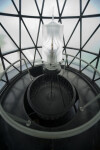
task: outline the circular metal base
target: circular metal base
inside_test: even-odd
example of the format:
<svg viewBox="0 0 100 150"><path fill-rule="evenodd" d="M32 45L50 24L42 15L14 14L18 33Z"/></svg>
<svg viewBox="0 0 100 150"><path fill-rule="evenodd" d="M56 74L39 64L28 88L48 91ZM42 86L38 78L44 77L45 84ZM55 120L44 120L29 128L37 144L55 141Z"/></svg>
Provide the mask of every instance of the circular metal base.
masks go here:
<svg viewBox="0 0 100 150"><path fill-rule="evenodd" d="M36 80L32 82L28 88L27 93L28 102L30 106L37 115L42 118L46 120L52 120L59 119L59 118L64 116L71 108L74 104L75 103L76 95L74 87L70 84L70 82L63 77L59 75L55 76L41 75L43 76L39 76Z"/></svg>

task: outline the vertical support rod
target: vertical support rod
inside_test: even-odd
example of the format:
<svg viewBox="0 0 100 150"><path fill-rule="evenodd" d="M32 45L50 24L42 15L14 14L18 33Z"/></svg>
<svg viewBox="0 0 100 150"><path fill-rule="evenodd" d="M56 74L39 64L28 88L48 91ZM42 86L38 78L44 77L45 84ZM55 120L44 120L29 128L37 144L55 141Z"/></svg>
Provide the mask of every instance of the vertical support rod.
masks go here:
<svg viewBox="0 0 100 150"><path fill-rule="evenodd" d="M80 60L79 67L79 71L81 71L81 55L82 43L82 0L80 0Z"/></svg>
<svg viewBox="0 0 100 150"><path fill-rule="evenodd" d="M52 139L51 142L51 149L49 150L54 150L54 139Z"/></svg>
<svg viewBox="0 0 100 150"><path fill-rule="evenodd" d="M22 66L21 53L21 0L19 0L19 16L20 14L19 21L19 45L20 57L20 70L22 73Z"/></svg>

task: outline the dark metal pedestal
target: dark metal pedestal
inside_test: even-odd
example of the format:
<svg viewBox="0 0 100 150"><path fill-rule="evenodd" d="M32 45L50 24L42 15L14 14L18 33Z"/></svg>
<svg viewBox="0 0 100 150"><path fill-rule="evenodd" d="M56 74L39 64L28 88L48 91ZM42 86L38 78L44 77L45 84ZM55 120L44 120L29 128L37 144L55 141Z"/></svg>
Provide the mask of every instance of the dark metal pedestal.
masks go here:
<svg viewBox="0 0 100 150"><path fill-rule="evenodd" d="M0 143L1 147L0 145L1 150L5 149L8 150L45 150L76 150L74 149L81 150L99 150L100 148L100 123L98 123L90 129L79 135L74 136L69 138L61 139L57 140L41 139L29 136L22 133L9 126L1 117L0 119L0 136L1 138ZM4 92L4 93L1 98L4 109L8 112L23 118L27 120L29 117L25 109L24 98L26 90L29 84L31 83L28 75L26 74L15 82L13 82L12 86L9 86L8 90ZM66 130L71 129L77 126L79 126L90 119L90 118L94 116L100 108L99 106L99 102L97 101L87 109L84 113L80 113L78 109L77 112L71 120L67 122L60 126L60 125L52 129L52 127L45 127L45 125L37 124L34 122L32 127L33 127L39 130L45 130L54 131ZM64 78L66 78L71 82L72 82L74 86L78 92L79 96L81 99L79 105L83 105L87 102L91 100L97 94L90 84L89 84L82 78L76 74L70 71L66 70L67 71L63 73L63 71L59 74L63 74ZM34 76L34 80L36 79Z"/></svg>

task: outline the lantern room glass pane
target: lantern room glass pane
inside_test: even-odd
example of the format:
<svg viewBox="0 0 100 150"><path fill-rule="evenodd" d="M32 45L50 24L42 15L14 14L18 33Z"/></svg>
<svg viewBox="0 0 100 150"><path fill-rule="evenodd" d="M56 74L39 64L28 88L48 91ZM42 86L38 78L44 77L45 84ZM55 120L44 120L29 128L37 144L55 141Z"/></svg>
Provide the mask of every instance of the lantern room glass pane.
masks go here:
<svg viewBox="0 0 100 150"><path fill-rule="evenodd" d="M21 10L23 15L30 15L33 16L31 15L35 16L39 15L38 11L36 7L35 1L33 0L22 0L22 10Z"/></svg>
<svg viewBox="0 0 100 150"><path fill-rule="evenodd" d="M0 27L0 45L2 53L4 53L16 50L17 49L18 49L16 45L14 43L9 37L4 30Z"/></svg>
<svg viewBox="0 0 100 150"><path fill-rule="evenodd" d="M18 14L11 0L0 0L0 12L14 14ZM17 1L19 0L15 0L13 1ZM17 3L18 5L18 2Z"/></svg>
<svg viewBox="0 0 100 150"><path fill-rule="evenodd" d="M85 12L84 11L84 15L96 14L100 14L100 0L90 0L89 4Z"/></svg>
<svg viewBox="0 0 100 150"><path fill-rule="evenodd" d="M68 0L66 3L64 10L62 14L62 16L79 16L80 14L79 1L80 0Z"/></svg>

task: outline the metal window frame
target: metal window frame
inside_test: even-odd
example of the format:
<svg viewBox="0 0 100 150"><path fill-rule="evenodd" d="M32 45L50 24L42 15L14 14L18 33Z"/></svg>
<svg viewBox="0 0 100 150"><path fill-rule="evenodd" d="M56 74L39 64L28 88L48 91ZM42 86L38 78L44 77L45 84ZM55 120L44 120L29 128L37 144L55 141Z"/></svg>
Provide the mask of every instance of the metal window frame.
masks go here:
<svg viewBox="0 0 100 150"><path fill-rule="evenodd" d="M20 55L20 60L22 59L22 55L23 55L30 65L34 67L36 57L36 53L38 53L40 57L41 58L42 58L41 53L40 55L39 49L43 47L42 46L38 46L38 41L40 32L41 24L45 23L42 21L45 19L51 19L52 17L50 16L43 16L43 10L45 6L45 0L42 1L42 7L40 11L38 1L34 0L38 12L38 16L24 15L21 13L22 9L21 4L21 0L19 2L19 11L18 9L14 1L15 0L11 0L12 4L14 7L17 13L18 14L13 14L0 12L0 15L3 16L15 17L19 18L19 45L17 45L17 44L11 36L9 32L6 29L2 23L0 23L0 26L6 33L15 45L17 48L17 49L10 52L4 53L4 55L0 49L0 55L2 63L3 68L5 71L5 65L4 61L5 57L3 56L8 55L19 51ZM66 5L67 5L67 0L64 0L64 2L61 11L60 8L60 2L57 0L56 1L58 12L58 16L53 17L59 21L58 22L62 23L62 19L78 19L78 20L75 26L72 31L71 35L70 36L66 43L65 40L64 36L63 38L63 42L64 46L63 47L63 52L64 50L67 55L67 49L77 50L78 51L77 53L72 60L68 65L69 68L70 66L76 58L79 53L80 62L79 60L79 70L80 72L83 71L81 63L82 52L88 53L96 56L96 58L91 61L90 64L95 60L97 61L95 67L98 68L99 61L100 55L100 51L97 55L97 53L84 50L84 48L86 45L91 39L100 27L100 23L88 38L84 44L83 46L82 39L82 19L85 18L89 18L100 17L100 14L84 15L84 13L88 6L90 2L90 0L88 0L82 12L82 2L83 1L79 0L79 12L80 12L79 16L62 16L64 10ZM24 21L24 18L40 19L38 29L36 43L33 39L30 32ZM22 22L33 44L33 47L21 48L21 26ZM73 35L79 23L80 23L80 48L69 47L67 46ZM36 52L34 54L33 65L28 58L23 52L25 50L29 50L27 49L32 49ZM97 81L97 79L95 79L95 72L94 70L92 81ZM22 62L20 62L20 73L22 70ZM8 76L6 73L6 79L8 83L9 81ZM6 62L7 60L9 64L10 63L9 60L6 59ZM85 69L88 67L86 66L83 68ZM17 69L15 66L13 67L16 69ZM2 50L2 47L1 48Z"/></svg>

